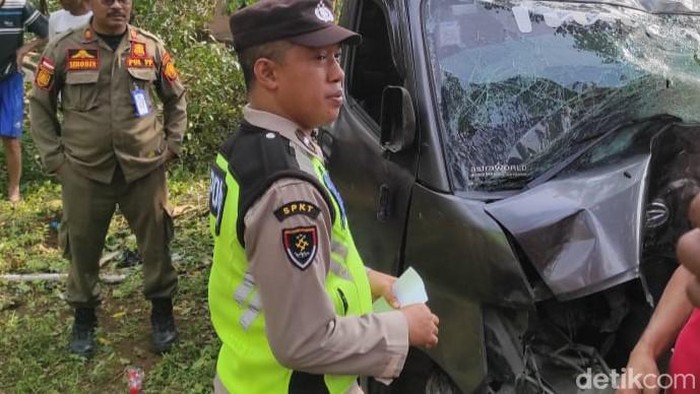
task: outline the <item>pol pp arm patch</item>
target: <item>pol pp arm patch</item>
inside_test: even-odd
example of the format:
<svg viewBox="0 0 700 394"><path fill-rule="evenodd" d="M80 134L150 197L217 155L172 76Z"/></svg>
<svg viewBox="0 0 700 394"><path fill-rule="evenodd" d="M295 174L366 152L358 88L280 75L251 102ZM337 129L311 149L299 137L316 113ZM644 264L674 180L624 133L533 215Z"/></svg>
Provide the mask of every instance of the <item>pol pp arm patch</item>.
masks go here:
<svg viewBox="0 0 700 394"><path fill-rule="evenodd" d="M295 267L303 271L307 269L311 264L316 255L318 247L318 237L316 225L309 227L302 227L290 229L284 229L282 232L283 245L288 259Z"/></svg>
<svg viewBox="0 0 700 394"><path fill-rule="evenodd" d="M315 205L305 201L294 201L286 204L274 211L275 217L281 222L290 217L297 215L303 215L313 219L317 218L321 210Z"/></svg>
<svg viewBox="0 0 700 394"><path fill-rule="evenodd" d="M53 87L55 69L53 61L46 57L42 57L39 63L35 76L35 85L39 88L43 90L49 90Z"/></svg>

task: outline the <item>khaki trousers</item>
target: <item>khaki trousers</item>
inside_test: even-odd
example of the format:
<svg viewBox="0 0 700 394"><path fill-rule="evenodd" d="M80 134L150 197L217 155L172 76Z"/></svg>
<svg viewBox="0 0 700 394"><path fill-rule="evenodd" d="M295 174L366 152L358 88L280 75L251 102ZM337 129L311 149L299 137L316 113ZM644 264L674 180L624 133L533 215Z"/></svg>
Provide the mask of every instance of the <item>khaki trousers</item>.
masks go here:
<svg viewBox="0 0 700 394"><path fill-rule="evenodd" d="M117 205L136 237L139 251L143 260L144 294L147 299L172 297L177 287L177 274L172 265L170 253L170 242L173 236L173 221L167 209L167 191L165 170L162 166L142 178L127 184L119 167L110 184L104 184L79 175L67 161L63 166L59 178L62 185L63 217L60 235L66 258L70 260L67 291L67 302L74 307L95 307L100 303L99 272L99 262L103 249L108 228Z"/></svg>

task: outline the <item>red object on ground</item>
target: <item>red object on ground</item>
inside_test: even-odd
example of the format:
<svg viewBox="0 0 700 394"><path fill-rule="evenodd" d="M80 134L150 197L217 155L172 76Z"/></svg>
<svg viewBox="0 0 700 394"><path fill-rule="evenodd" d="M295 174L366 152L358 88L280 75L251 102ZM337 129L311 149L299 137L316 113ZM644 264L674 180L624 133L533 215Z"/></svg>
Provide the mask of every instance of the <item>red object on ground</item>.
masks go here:
<svg viewBox="0 0 700 394"><path fill-rule="evenodd" d="M126 370L126 372L129 388L129 394L140 394L142 391L142 385L144 377L144 372L141 368L135 367L131 367Z"/></svg>

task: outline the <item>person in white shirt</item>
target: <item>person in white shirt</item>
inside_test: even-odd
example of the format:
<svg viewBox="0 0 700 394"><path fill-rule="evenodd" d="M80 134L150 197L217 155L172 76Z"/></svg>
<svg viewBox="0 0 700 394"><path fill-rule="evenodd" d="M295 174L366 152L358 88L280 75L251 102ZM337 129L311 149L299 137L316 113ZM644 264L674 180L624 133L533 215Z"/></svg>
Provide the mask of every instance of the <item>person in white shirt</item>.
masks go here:
<svg viewBox="0 0 700 394"><path fill-rule="evenodd" d="M51 13L49 19L49 40L53 39L55 36L72 28L87 24L92 16L92 12L85 0L60 0L60 3L63 9Z"/></svg>

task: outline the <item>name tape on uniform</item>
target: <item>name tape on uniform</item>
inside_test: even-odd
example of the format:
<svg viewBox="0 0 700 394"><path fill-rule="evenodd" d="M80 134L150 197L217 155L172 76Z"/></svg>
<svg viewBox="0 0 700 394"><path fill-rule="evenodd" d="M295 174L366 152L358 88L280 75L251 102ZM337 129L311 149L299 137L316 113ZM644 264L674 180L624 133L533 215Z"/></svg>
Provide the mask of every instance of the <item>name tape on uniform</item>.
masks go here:
<svg viewBox="0 0 700 394"><path fill-rule="evenodd" d="M100 61L99 56L99 51L96 49L69 49L67 59L67 71L94 71L99 70Z"/></svg>
<svg viewBox="0 0 700 394"><path fill-rule="evenodd" d="M290 217L297 215L303 215L313 219L317 218L320 212L320 208L315 205L306 201L294 201L286 204L274 211L275 217L281 222L285 220Z"/></svg>

